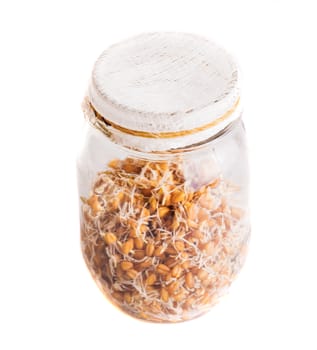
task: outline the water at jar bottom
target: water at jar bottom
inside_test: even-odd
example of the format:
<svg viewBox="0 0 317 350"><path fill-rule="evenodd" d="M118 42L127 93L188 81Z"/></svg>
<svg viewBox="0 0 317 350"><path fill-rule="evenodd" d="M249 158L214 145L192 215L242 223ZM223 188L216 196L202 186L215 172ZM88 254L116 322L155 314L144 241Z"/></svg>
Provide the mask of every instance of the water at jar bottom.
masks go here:
<svg viewBox="0 0 317 350"><path fill-rule="evenodd" d="M91 191L90 198L82 198L81 238L82 250L87 266L99 287L111 302L130 315L145 320L157 322L178 322L193 319L203 314L211 308L226 291L241 268L245 259L249 234L247 214L243 209L232 205L229 194L232 189L224 179L217 177L206 183L189 188L180 162L150 162L128 158L124 160L110 162L108 168L97 176Z"/></svg>

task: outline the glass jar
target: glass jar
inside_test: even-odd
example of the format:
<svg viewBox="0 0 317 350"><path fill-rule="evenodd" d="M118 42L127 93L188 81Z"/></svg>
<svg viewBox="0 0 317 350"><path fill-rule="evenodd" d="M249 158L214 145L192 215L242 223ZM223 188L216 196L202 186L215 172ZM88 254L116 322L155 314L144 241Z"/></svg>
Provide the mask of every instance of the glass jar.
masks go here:
<svg viewBox="0 0 317 350"><path fill-rule="evenodd" d="M241 268L245 259L250 230L248 210L248 168L244 126L242 121L238 69L232 57L222 49L205 39L191 34L175 33L150 33L138 36L111 47L102 54L95 64L89 89L83 107L87 122L83 146L78 159L78 180L81 203L81 241L83 255L89 270L101 290L113 304L134 317L157 322L176 322L192 319L208 311L227 290Z"/></svg>

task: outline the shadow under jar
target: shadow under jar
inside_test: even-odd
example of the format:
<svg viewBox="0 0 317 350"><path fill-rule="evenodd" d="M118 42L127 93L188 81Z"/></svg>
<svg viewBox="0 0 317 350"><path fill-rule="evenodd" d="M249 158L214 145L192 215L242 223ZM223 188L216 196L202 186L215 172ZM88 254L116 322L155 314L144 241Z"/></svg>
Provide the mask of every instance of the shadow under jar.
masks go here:
<svg viewBox="0 0 317 350"><path fill-rule="evenodd" d="M113 304L134 317L157 322L176 322L192 319L208 311L226 291L241 268L245 259L250 231L248 209L248 169L244 127L242 122L238 71L235 62L226 51L205 39L191 34L175 33L150 33L138 36L111 47L100 56L93 69L92 78L83 106L87 122L83 146L78 159L78 180L81 203L81 240L83 256L90 272L102 291Z"/></svg>

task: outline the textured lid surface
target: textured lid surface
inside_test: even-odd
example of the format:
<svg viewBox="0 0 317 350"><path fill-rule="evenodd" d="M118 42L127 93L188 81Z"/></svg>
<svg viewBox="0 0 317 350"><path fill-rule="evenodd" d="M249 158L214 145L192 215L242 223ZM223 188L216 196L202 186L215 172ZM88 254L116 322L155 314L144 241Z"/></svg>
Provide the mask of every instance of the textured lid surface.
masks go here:
<svg viewBox="0 0 317 350"><path fill-rule="evenodd" d="M218 119L236 104L239 97L238 74L237 65L231 56L223 49L202 37L184 33L148 33L137 36L112 46L103 52L95 64L88 93L90 101L95 109L106 119L125 128L153 133L184 131L202 127Z"/></svg>

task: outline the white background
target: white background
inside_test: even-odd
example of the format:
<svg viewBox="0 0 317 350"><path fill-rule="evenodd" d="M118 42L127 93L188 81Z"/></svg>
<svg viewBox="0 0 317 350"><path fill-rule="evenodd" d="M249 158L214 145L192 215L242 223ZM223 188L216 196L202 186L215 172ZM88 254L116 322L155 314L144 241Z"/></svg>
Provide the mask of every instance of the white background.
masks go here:
<svg viewBox="0 0 317 350"><path fill-rule="evenodd" d="M224 1L163 1L106 1L33 1L0 0L0 153L1 157L0 184L0 348L4 350L15 349L218 349L317 349L317 172L316 168L317 134L316 126L317 110L317 25L315 1ZM118 312L104 299L88 273L80 254L75 160L83 118L80 107L88 82L94 60L109 44L141 32L154 30L171 30L192 32L212 38L236 54L244 73L244 118L248 133L252 182L251 186L252 236L250 253L244 269L227 297L207 315L187 323L171 325L154 325L134 320Z"/></svg>

